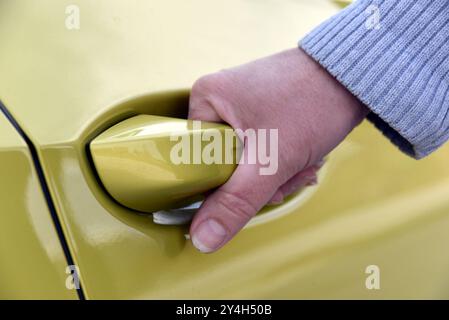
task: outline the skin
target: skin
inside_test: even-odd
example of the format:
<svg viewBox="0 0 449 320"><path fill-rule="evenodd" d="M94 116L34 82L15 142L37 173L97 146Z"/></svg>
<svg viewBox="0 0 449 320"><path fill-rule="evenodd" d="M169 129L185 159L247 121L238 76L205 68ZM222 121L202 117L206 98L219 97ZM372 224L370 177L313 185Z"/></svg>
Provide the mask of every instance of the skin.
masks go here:
<svg viewBox="0 0 449 320"><path fill-rule="evenodd" d="M300 49L295 48L233 68L201 77L192 87L189 110L189 118L199 120L218 122L225 122L235 129L278 129L278 169L275 175L259 175L260 164L240 164L226 183L209 195L195 216L190 228L190 233L193 244L200 251L206 253L214 252L229 242L262 207L268 203L278 203L299 188L316 182L316 172L322 164L322 159L338 145L368 114L367 108L323 68Z"/></svg>

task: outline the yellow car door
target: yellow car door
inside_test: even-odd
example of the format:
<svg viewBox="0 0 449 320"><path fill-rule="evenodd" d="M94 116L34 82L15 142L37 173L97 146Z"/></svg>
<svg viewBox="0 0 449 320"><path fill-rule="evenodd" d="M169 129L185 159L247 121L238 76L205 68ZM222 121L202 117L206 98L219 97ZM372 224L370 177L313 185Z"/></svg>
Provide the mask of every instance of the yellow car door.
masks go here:
<svg viewBox="0 0 449 320"><path fill-rule="evenodd" d="M93 165L89 148L91 141L115 124L137 115L181 116L187 112L187 89L201 75L292 47L308 31L341 8L337 3L325 0L258 1L250 0L211 1L207 0L155 0L149 1L91 0L2 0L0 4L0 99L34 146L70 254L79 271L83 296L94 299L195 298L449 298L449 259L445 245L449 240L449 148L445 147L423 161L417 162L401 154L369 124L365 123L331 154L320 175L319 184L296 195L281 206L264 211L228 245L217 253L206 255L197 252L186 237L187 226L167 226L155 224L151 215L138 213L117 202L106 191Z"/></svg>
<svg viewBox="0 0 449 320"><path fill-rule="evenodd" d="M53 220L54 209L46 196L47 194L41 183L41 171L34 165L35 154L17 128L13 120L9 119L7 111L0 101L0 249L0 299L78 299L80 291L69 290L73 284L73 276L70 267L74 265L58 223Z"/></svg>

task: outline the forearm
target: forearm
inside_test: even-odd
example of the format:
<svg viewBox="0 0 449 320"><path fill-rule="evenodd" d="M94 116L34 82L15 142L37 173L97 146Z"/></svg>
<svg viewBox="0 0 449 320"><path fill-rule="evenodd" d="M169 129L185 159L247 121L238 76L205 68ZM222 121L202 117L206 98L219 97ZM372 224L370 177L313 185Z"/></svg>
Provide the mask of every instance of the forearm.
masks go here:
<svg viewBox="0 0 449 320"><path fill-rule="evenodd" d="M373 1L359 0L314 30L301 41L300 46L335 77L373 112L367 117L405 152L417 158L423 157L436 149L449 138L448 94L449 86L449 0L383 0ZM380 19L376 25L376 12L377 8Z"/></svg>

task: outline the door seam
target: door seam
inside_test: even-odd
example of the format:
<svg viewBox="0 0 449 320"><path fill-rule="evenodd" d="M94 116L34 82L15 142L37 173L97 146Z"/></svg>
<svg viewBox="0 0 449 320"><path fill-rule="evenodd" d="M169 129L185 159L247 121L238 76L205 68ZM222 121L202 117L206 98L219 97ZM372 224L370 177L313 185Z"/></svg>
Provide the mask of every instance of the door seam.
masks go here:
<svg viewBox="0 0 449 320"><path fill-rule="evenodd" d="M22 138L26 144L31 155L35 170L37 174L42 191L49 211L66 260L68 265L75 265L74 260L69 247L68 242L64 234L61 222L59 219L50 191L36 148L31 140L18 123L0 99L0 109L7 119ZM86 300L80 278L79 284L79 288L76 289L79 300Z"/></svg>

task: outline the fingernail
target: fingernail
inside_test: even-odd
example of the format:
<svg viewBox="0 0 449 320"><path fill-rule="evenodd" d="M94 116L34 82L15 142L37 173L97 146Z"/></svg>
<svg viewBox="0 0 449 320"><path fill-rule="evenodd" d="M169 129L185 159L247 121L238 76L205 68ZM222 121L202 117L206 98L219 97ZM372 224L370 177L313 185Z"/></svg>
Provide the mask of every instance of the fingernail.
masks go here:
<svg viewBox="0 0 449 320"><path fill-rule="evenodd" d="M325 159L321 159L316 165L319 169L320 168L325 164L326 160Z"/></svg>
<svg viewBox="0 0 449 320"><path fill-rule="evenodd" d="M306 186L313 186L317 184L318 182L317 176L310 176L312 177L307 177L306 181Z"/></svg>
<svg viewBox="0 0 449 320"><path fill-rule="evenodd" d="M195 247L201 252L205 253L209 253L214 251L222 244L226 237L227 233L225 228L218 222L214 219L208 219L201 223L197 228L192 236L192 242Z"/></svg>
<svg viewBox="0 0 449 320"><path fill-rule="evenodd" d="M269 204L274 205L278 205L283 203L284 198L282 194L280 193L276 193L274 197L271 199Z"/></svg>
<svg viewBox="0 0 449 320"><path fill-rule="evenodd" d="M272 200L267 204L269 205L273 205L273 206L282 204L283 202L283 200L279 200L275 199L277 200Z"/></svg>

